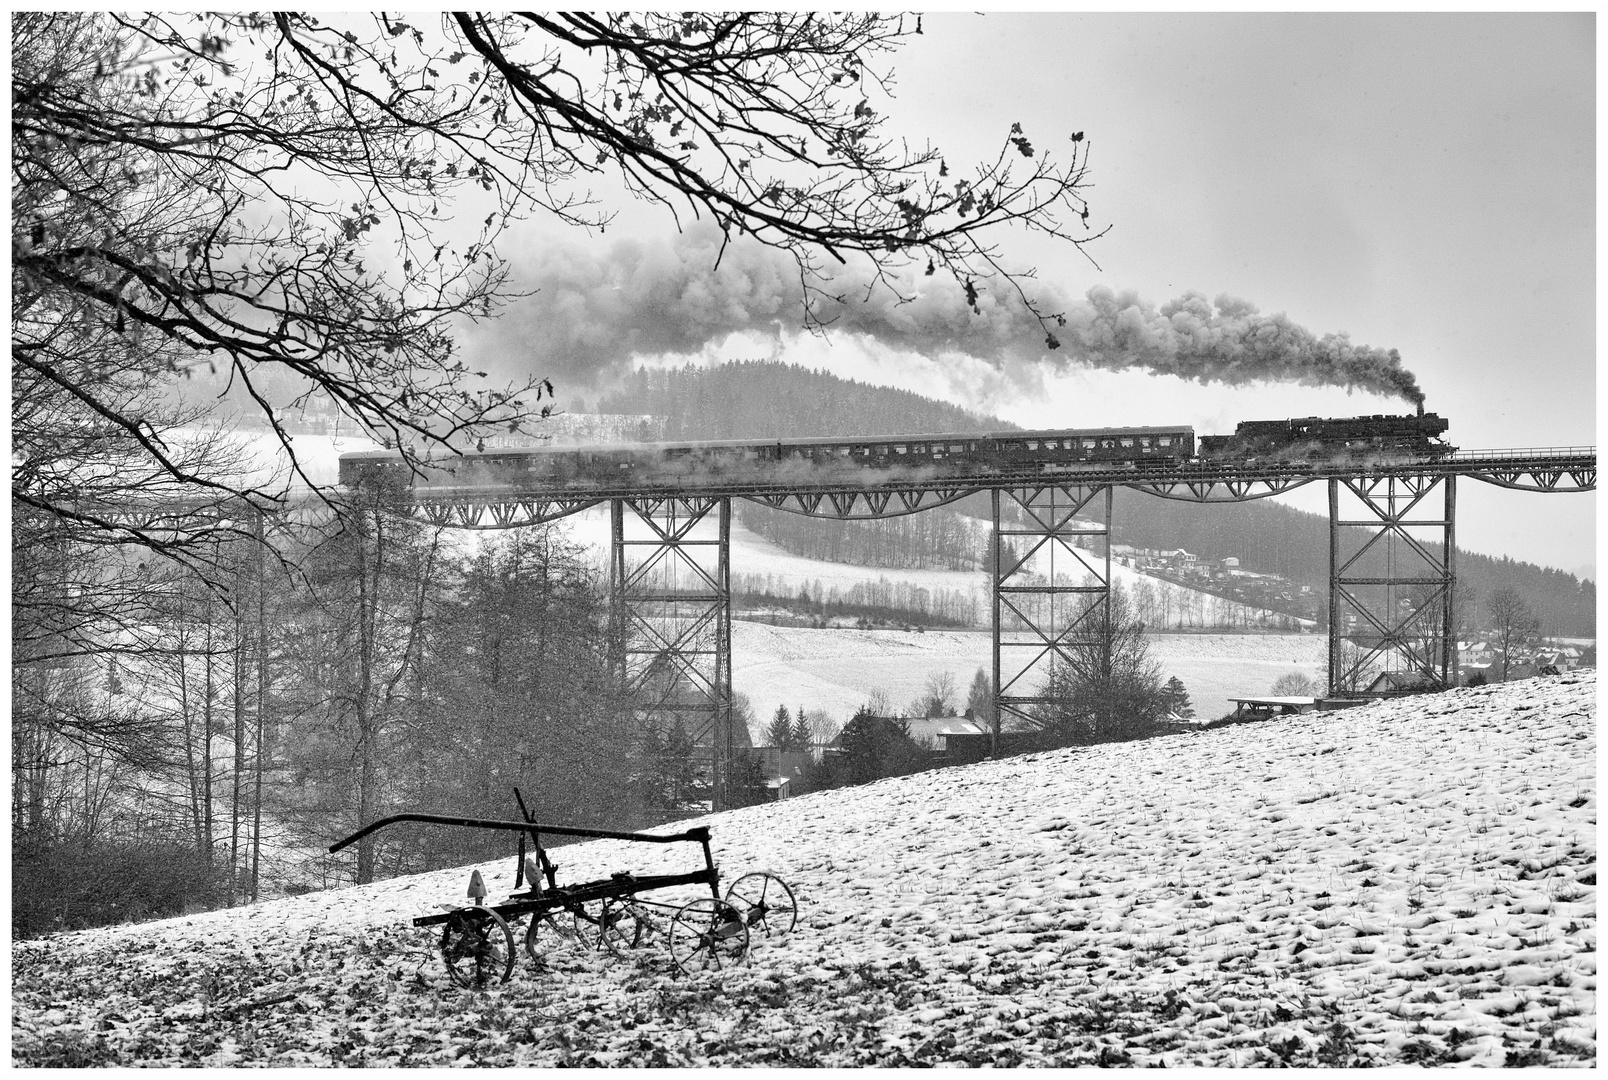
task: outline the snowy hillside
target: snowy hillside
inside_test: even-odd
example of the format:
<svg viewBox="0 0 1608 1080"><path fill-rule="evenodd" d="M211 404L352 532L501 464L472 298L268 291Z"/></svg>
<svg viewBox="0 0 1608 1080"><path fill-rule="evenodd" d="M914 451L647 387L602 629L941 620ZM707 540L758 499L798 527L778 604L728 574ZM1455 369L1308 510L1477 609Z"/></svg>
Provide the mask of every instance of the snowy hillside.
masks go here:
<svg viewBox="0 0 1608 1080"><path fill-rule="evenodd" d="M715 850L726 875L767 867L796 884L802 923L789 938L759 942L746 963L723 973L675 978L658 940L623 960L576 948L547 954L545 971L523 961L509 984L477 995L450 988L429 937L407 921L463 894L468 868L170 921L17 944L13 954L13 1052L15 1064L526 1065L581 1064L1401 1064L1595 1064L1595 673L1381 703L1347 712L982 763L711 816ZM605 841L559 850L561 882L689 864L687 851ZM483 868L494 899L511 887L512 858Z"/></svg>
<svg viewBox="0 0 1608 1080"><path fill-rule="evenodd" d="M941 593L973 594L985 624L991 603L987 575L983 572L866 567L807 558L793 554L735 522L731 531L731 575L762 579L775 591L806 586L823 595L834 588L843 594L856 585L883 580ZM1130 590L1141 582L1168 600L1168 610L1178 612L1173 624L1193 625L1203 619L1224 623L1257 625L1263 621L1261 610L1145 575L1114 561L1111 570L1112 581ZM562 519L567 532L575 541L592 549L599 565L603 565L611 534L607 507L598 506ZM1023 564L1029 571L1045 573L1043 552ZM705 539L715 535L712 523L694 530L690 535ZM1065 574L1071 557L1061 554L1061 574ZM1193 607L1186 600L1199 597L1199 606ZM985 535L986 525L975 523Z"/></svg>

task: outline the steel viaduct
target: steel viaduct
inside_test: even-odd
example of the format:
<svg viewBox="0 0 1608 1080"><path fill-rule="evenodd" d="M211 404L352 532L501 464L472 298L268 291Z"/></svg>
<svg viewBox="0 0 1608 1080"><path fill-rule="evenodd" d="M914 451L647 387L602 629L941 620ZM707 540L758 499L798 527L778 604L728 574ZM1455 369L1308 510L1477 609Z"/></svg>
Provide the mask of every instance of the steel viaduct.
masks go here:
<svg viewBox="0 0 1608 1080"><path fill-rule="evenodd" d="M528 480L518 484L468 484L429 478L388 494L393 508L432 525L465 529L507 529L548 522L606 502L611 514L609 584L621 632L618 665L639 718L660 720L679 714L711 757L716 808L721 807L725 765L735 748L732 735L730 536L733 498L808 516L862 521L921 512L983 491L992 503L991 584L995 740L1002 721L1031 722L1052 666L1109 670L1112 495L1119 486L1170 499L1208 503L1253 500L1319 481L1329 488L1328 694L1339 697L1364 695L1383 673L1403 686L1436 688L1455 684L1455 528L1457 479L1466 478L1517 490L1548 493L1595 490L1595 447L1466 451L1434 459L1261 464L1147 463L1147 468L1086 467L1051 473L1033 464L936 476L863 470L863 475L814 478L780 469L729 477L628 478L615 484ZM362 488L376 454L342 456L342 485Z"/></svg>

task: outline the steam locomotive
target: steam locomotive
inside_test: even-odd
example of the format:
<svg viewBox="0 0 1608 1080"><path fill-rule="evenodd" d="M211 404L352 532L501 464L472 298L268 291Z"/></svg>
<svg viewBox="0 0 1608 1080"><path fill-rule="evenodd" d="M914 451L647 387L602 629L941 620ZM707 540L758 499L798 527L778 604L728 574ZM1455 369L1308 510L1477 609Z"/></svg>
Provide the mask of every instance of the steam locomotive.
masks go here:
<svg viewBox="0 0 1608 1080"><path fill-rule="evenodd" d="M1200 454L1208 460L1321 460L1335 458L1350 459L1393 452L1440 457L1455 451L1440 439L1450 424L1435 413L1399 416L1375 415L1350 418L1309 418L1241 422L1232 436L1203 435L1200 439Z"/></svg>
<svg viewBox="0 0 1608 1080"><path fill-rule="evenodd" d="M879 472L899 471L929 477L991 473L1151 470L1195 463L1309 462L1439 458L1454 451L1440 439L1449 423L1434 413L1411 416L1369 416L1341 419L1309 418L1240 422L1233 435L1196 435L1190 426L1018 431L937 435L688 442L595 447L495 450L441 463L416 480L408 464L392 450L349 454L341 457L340 480L345 486L496 486L530 484L582 489L639 480L662 484L683 480L803 480L873 479Z"/></svg>

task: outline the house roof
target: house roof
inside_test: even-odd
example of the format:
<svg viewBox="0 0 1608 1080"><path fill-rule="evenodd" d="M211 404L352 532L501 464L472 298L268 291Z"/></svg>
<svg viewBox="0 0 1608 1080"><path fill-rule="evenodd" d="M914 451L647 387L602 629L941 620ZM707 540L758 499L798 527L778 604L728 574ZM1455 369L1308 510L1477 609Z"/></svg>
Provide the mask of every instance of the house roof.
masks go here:
<svg viewBox="0 0 1608 1080"><path fill-rule="evenodd" d="M1370 691L1377 689L1399 689L1406 690L1423 688L1425 684L1424 678L1420 674L1409 672L1392 672L1382 672L1367 686Z"/></svg>

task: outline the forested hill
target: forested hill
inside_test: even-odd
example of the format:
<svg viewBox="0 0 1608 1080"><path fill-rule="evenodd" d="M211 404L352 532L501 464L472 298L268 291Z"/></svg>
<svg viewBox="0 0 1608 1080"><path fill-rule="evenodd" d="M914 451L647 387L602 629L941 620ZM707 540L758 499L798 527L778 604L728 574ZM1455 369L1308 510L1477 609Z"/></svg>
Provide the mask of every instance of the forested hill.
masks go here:
<svg viewBox="0 0 1608 1080"><path fill-rule="evenodd" d="M742 361L706 368L640 370L598 401L598 412L654 415L664 439L768 438L1010 429L1015 425L907 391L874 386L793 365L767 361ZM1239 558L1247 571L1277 574L1327 594L1328 527L1326 518L1265 500L1221 505L1206 505L1160 499L1123 489L1116 496L1113 541L1139 547L1186 550L1204 559ZM1482 603L1504 584L1518 589L1549 635L1586 637L1595 635L1595 587L1571 574L1525 562L1458 551L1457 566L1460 586L1474 602L1466 617L1483 618ZM842 546L829 534L857 527L850 524L811 520L807 528L821 531L799 555ZM881 558L876 565L951 566L951 551L910 550L907 563ZM757 508L744 515L745 523L792 550L798 528L772 536ZM925 532L888 522L857 526L900 534L901 543ZM987 514L982 502L955 504L959 510Z"/></svg>
<svg viewBox="0 0 1608 1080"><path fill-rule="evenodd" d="M1160 499L1120 488L1113 503L1113 541L1139 547L1186 550L1205 560L1239 557L1243 569L1278 575L1313 587L1321 596L1328 591L1328 518L1268 500L1225 504L1195 504ZM1465 618L1484 622L1485 602L1502 586L1516 587L1529 607L1541 618L1543 633L1559 636L1595 637L1595 586L1566 572L1504 557L1498 558L1461 550L1456 553L1457 586L1466 602ZM1433 554L1441 555L1440 544L1427 544Z"/></svg>
<svg viewBox="0 0 1608 1080"><path fill-rule="evenodd" d="M664 422L658 437L667 440L770 438L975 431L1013 429L1017 426L904 390L861 383L795 365L759 360L733 362L706 368L690 366L665 370L640 369L598 400L597 413L651 414Z"/></svg>

